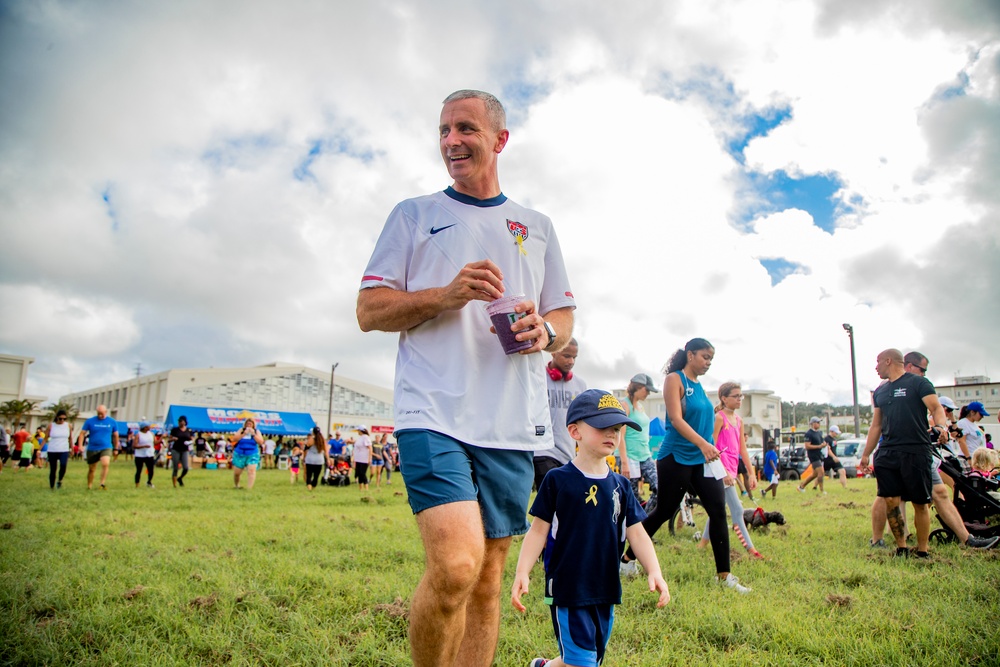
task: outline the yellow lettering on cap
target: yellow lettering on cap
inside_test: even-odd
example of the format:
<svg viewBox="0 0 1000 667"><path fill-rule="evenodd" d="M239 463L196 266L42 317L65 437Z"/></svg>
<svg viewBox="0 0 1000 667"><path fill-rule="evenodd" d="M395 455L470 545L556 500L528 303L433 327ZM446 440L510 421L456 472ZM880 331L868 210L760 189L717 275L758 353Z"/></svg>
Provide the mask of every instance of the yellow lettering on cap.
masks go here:
<svg viewBox="0 0 1000 667"><path fill-rule="evenodd" d="M609 393L602 396L598 404L598 409L613 408L624 412L624 409L621 403L611 394Z"/></svg>

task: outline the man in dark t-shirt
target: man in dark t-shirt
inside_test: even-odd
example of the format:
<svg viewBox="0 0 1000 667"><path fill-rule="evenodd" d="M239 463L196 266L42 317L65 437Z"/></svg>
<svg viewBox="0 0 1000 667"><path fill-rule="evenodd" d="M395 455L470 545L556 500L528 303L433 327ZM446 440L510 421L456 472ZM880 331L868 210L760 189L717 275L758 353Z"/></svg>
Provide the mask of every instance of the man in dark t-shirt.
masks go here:
<svg viewBox="0 0 1000 667"><path fill-rule="evenodd" d="M926 378L905 371L903 356L899 350L888 349L878 355L876 369L880 378L887 380L873 394L874 413L861 463L862 469L868 469L871 453L882 438L876 457L875 474L878 484L878 496L885 499L888 521L897 545L897 555L909 555L905 543L905 528L900 507L901 500L913 503L917 538L917 556L926 558L930 525L929 507L931 500L931 445L928 435L928 410L936 423L945 423L946 418L933 386ZM941 430L939 437L942 443L948 439L947 430Z"/></svg>
<svg viewBox="0 0 1000 667"><path fill-rule="evenodd" d="M820 491L825 494L823 487L823 481L824 477L823 464L824 454L827 445L824 441L823 434L820 430L820 425L821 421L819 417L813 417L810 421L810 429L806 431L804 435L805 439L804 443L810 466L814 475L818 481ZM803 492L807 480L800 483L797 488L798 492Z"/></svg>

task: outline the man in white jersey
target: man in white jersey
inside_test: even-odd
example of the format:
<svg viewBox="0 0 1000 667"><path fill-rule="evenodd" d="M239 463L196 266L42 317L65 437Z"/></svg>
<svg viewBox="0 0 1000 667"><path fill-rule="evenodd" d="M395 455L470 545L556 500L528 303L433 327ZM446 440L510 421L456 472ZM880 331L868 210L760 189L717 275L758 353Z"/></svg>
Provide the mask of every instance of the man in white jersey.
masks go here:
<svg viewBox="0 0 1000 667"><path fill-rule="evenodd" d="M506 198L499 186L497 161L509 137L502 104L487 92L462 90L445 99L439 126L440 152L454 184L444 191L402 202L390 213L362 279L356 310L361 329L399 332L394 399L396 433L402 472L426 553L426 570L414 594L410 612L410 649L414 665L491 665L499 631L501 581L512 536L527 531L526 511L533 477L532 451L554 447L541 351L557 352L571 339L575 303L551 220ZM530 347L507 357L494 333L484 305L504 295L526 295L514 310L522 316L509 327L518 340L532 342Z"/></svg>

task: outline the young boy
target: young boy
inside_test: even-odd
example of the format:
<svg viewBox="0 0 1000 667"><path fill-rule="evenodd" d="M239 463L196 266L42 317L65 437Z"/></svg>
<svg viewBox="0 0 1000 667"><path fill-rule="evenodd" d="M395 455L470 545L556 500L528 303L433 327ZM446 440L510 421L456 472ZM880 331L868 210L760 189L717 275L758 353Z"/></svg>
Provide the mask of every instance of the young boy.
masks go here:
<svg viewBox="0 0 1000 667"><path fill-rule="evenodd" d="M641 431L638 424L630 420L618 400L610 393L594 389L582 393L568 406L567 421L568 434L579 444L576 458L570 463L547 472L529 513L535 517L522 544L511 594L512 606L524 613L521 596L528 592L530 570L544 548L545 600L550 605L553 625L562 656L551 660L536 658L529 667L596 667L602 662L614 617L614 605L621 603L619 563L627 539L648 576L649 591L659 591L658 608L670 601L668 586L662 576L652 542L640 523L646 516L633 493L628 479L610 470L605 458L614 451L620 439L622 424Z"/></svg>

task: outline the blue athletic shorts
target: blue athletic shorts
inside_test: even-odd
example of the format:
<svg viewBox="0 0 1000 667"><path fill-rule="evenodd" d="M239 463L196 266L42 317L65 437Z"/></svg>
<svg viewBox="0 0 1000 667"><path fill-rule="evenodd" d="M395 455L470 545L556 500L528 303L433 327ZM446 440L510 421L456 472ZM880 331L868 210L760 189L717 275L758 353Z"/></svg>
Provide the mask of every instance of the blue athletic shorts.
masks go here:
<svg viewBox="0 0 1000 667"><path fill-rule="evenodd" d="M259 451L255 452L250 454L241 454L234 452L232 459L232 464L234 468L242 469L250 465L260 465L261 457Z"/></svg>
<svg viewBox="0 0 1000 667"><path fill-rule="evenodd" d="M605 604L576 607L559 607L554 605L550 607L554 631L560 648L560 655L565 663L582 667L598 667L603 660L606 648L612 629L614 618L614 604Z"/></svg>
<svg viewBox="0 0 1000 667"><path fill-rule="evenodd" d="M455 502L478 501L482 513L485 536L491 540L525 533L529 527L526 516L533 478L533 455L531 451L489 449L469 445L437 432L420 429L408 429L396 432L401 468L411 508L414 514L436 506Z"/></svg>

